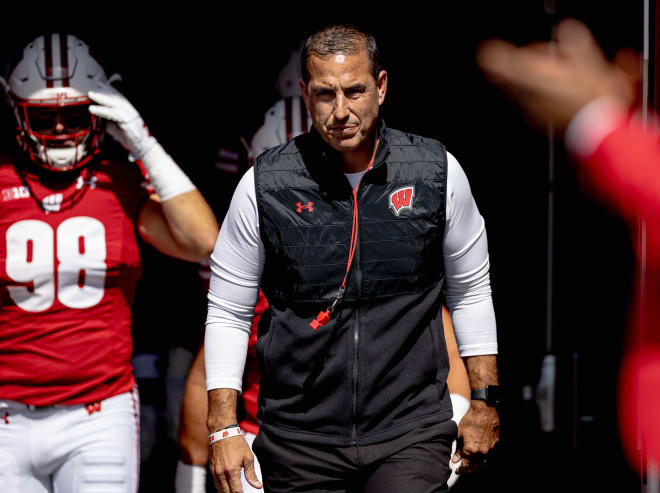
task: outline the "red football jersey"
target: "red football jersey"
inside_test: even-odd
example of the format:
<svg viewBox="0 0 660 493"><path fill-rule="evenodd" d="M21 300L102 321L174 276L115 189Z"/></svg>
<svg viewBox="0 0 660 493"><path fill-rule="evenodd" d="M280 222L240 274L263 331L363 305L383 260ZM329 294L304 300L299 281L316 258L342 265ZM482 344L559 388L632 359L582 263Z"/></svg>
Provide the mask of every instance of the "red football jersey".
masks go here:
<svg viewBox="0 0 660 493"><path fill-rule="evenodd" d="M134 385L132 370L131 308L135 285L142 271L135 227L138 213L148 194L141 185L143 178L137 166L121 162L101 161L81 172L77 179L50 181L50 174L40 183L36 175L20 174L10 160L0 157L0 398L38 405L91 403L130 390Z"/></svg>

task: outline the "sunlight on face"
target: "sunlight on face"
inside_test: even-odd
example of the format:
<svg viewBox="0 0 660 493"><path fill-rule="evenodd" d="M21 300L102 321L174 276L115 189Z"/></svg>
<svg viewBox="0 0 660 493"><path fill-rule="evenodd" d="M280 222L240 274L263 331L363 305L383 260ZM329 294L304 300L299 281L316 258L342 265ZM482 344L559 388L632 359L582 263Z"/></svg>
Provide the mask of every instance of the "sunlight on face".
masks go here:
<svg viewBox="0 0 660 493"><path fill-rule="evenodd" d="M382 70L376 82L369 69L369 63L366 51L362 51L353 55L338 54L334 56L322 58L312 55L308 60L309 83L300 82L303 95L315 127L327 144L342 153L363 150L365 146L372 145L376 122L380 106L384 100L388 74Z"/></svg>

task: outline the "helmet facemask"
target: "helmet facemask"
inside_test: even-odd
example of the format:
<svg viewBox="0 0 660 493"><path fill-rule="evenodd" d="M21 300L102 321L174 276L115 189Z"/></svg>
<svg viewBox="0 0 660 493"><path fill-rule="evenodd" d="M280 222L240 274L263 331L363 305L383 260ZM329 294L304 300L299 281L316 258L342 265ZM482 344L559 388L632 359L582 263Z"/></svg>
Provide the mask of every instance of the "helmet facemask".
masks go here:
<svg viewBox="0 0 660 493"><path fill-rule="evenodd" d="M54 171L66 171L86 165L99 150L103 128L101 120L90 113L88 108L91 102L86 96L68 98L60 96L52 99L32 99L20 100L14 99L13 103L15 115L18 123L18 143L36 164Z"/></svg>

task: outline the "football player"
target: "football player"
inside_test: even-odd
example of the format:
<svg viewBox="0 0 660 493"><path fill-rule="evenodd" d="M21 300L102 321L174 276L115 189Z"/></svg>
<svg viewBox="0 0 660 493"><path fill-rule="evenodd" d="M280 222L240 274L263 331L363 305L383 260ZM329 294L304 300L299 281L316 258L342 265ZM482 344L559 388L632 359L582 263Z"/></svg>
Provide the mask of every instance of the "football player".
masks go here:
<svg viewBox="0 0 660 493"><path fill-rule="evenodd" d="M210 255L219 228L213 214L196 187L149 132L135 107L111 85L112 81L89 52L88 45L70 34L41 35L28 44L8 80L1 81L17 123L18 151L0 160L0 391L0 491L30 493L60 491L137 491L139 460L139 404L131 367L131 302L141 267L137 241L138 235L163 253L196 262ZM104 138L107 132L128 151L130 161L109 159ZM150 195L143 185L142 166L155 192Z"/></svg>
<svg viewBox="0 0 660 493"><path fill-rule="evenodd" d="M252 139L250 146L251 150L250 154L252 158L255 158L268 149L287 142L293 138L308 131L311 127L311 119L308 114L303 98L299 94L295 96L287 96L279 100L266 112L263 125L257 131Z"/></svg>

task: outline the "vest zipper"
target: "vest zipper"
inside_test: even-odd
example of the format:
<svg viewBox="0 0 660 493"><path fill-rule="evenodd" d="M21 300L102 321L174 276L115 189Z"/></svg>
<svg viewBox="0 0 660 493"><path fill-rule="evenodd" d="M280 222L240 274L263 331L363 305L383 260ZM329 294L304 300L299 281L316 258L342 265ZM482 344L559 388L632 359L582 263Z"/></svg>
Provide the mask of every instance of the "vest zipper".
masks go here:
<svg viewBox="0 0 660 493"><path fill-rule="evenodd" d="M321 311L313 321L309 324L315 331L329 322L331 314L342 301L346 290L348 278L354 259L357 263L355 274L355 278L357 287L357 295L355 311L355 322L353 325L353 349L352 390L352 424L351 441L352 445L357 445L358 380L359 346L359 325L360 321L359 312L359 302L361 295L361 279L359 237L359 221L358 198L362 178L352 191L353 199L353 212L352 217L351 240L349 250L349 256L345 275L342 283L332 304L325 311ZM367 172L372 168L373 162L373 158L367 169Z"/></svg>

